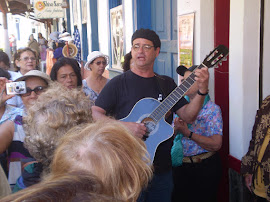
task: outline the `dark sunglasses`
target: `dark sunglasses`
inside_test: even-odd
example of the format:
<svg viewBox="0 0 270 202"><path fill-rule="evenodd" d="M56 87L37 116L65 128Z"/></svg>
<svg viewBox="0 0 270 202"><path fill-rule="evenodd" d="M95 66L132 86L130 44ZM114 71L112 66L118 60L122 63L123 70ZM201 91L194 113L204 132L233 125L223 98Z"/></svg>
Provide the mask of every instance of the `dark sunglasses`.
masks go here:
<svg viewBox="0 0 270 202"><path fill-rule="evenodd" d="M104 65L108 64L107 63L106 61L99 61L94 64L100 65L102 63Z"/></svg>
<svg viewBox="0 0 270 202"><path fill-rule="evenodd" d="M30 96L33 90L37 95L39 95L44 91L46 87L40 86L38 86L36 87L33 89L32 89L28 87L26 89L26 93L21 95L23 97Z"/></svg>

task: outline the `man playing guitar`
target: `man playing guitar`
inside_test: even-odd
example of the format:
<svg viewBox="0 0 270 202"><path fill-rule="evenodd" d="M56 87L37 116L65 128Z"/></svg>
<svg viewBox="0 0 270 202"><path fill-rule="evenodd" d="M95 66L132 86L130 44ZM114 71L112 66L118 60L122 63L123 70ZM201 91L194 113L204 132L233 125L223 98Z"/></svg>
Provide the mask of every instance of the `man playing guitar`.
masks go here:
<svg viewBox="0 0 270 202"><path fill-rule="evenodd" d="M134 105L143 98L149 97L154 98L160 101L168 95L162 88L165 88L158 83L160 79L166 82L166 91L173 91L177 86L172 78L165 76L156 75L153 70L155 59L160 53L161 42L158 35L154 31L147 29L142 29L135 31L132 37L132 47L131 51L133 62L132 69L120 75L113 78L104 88L96 101L95 106L92 107L92 114L94 119L108 119L108 115L112 116L119 120L129 115ZM159 201L164 202L171 201L171 194L173 185L171 167L171 160L170 153L173 139L172 137L158 145L153 162L154 168L154 176L149 186L146 191L144 191L138 201ZM195 70L195 79L199 89L198 93L189 104L183 97L175 104L171 111L175 112L183 120L188 123L192 123L196 118L204 102L204 97L208 92L208 87L209 75L208 68L205 67ZM132 134L140 138L144 138L148 131L144 123L132 122L123 122L130 130Z"/></svg>

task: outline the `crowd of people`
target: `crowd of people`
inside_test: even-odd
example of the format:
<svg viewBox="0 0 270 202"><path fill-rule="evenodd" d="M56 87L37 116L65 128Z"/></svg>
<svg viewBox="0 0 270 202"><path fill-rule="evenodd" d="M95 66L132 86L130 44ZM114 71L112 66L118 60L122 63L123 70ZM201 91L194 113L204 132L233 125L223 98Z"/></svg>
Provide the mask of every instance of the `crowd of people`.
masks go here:
<svg viewBox="0 0 270 202"><path fill-rule="evenodd" d="M174 132L164 131L167 138L160 142L154 143L155 153L153 159L149 154L145 142L150 141L149 137L163 126L159 120L144 114L133 122L134 118L144 109L153 107L150 102L138 107L138 103L145 98L152 98L161 102L178 86L172 78L154 73L154 63L160 53L161 41L159 37L153 30L139 29L133 33L131 41L132 45L131 51L126 54L123 64L123 73L111 79L104 77L105 68L110 62L109 56L99 51L90 52L84 67L75 59L63 53L63 47L71 42L69 34L51 33L49 42L40 33L38 41L30 35L28 47L19 49L14 53L13 64L18 72L10 71L11 62L6 53L0 52L0 175L1 179L0 192L1 201L61 201L135 201L176 202L180 201L191 202L216 202L222 170L221 160L218 152L222 145L223 125L221 108L211 100L208 91L209 73L206 67L189 69L184 66L180 75L184 82L193 74L194 85L185 92L185 97L179 97L177 102L161 119L168 123ZM269 115L270 98L266 97L258 111L253 129L249 150L242 160L242 172L247 188L256 195L256 201L266 201L270 199L269 157L268 153L270 140ZM6 87L9 82L25 82L25 92L14 95L7 94ZM48 62L46 73L38 70L39 59ZM86 77L82 78L81 67L88 72Z"/></svg>

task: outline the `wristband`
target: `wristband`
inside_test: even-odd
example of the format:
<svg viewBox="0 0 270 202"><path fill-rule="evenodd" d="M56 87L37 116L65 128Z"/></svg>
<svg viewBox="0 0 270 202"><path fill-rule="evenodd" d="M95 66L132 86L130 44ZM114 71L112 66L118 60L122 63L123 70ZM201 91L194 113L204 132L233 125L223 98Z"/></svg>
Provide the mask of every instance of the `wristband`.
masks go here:
<svg viewBox="0 0 270 202"><path fill-rule="evenodd" d="M198 89L197 94L198 94L202 96L206 96L208 94L208 90L206 93L201 93Z"/></svg>
<svg viewBox="0 0 270 202"><path fill-rule="evenodd" d="M191 130L189 137L187 137L191 140L193 133Z"/></svg>

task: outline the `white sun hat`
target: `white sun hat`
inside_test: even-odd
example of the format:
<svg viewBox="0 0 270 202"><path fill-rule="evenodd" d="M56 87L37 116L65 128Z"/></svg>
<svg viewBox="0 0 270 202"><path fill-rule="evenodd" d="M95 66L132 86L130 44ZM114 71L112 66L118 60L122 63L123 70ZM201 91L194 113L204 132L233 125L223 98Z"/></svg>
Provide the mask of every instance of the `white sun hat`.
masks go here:
<svg viewBox="0 0 270 202"><path fill-rule="evenodd" d="M51 78L45 73L38 70L31 70L24 75L16 79L15 82L20 81L25 81L27 78L32 77L38 77L44 80L48 83L51 82Z"/></svg>
<svg viewBox="0 0 270 202"><path fill-rule="evenodd" d="M70 34L71 33L65 32L59 35L59 40L64 41L68 41L68 42L73 40L73 39Z"/></svg>
<svg viewBox="0 0 270 202"><path fill-rule="evenodd" d="M59 36L60 32L54 31L56 32L53 32L49 35L50 39L55 40L53 41L58 41L59 40Z"/></svg>
<svg viewBox="0 0 270 202"><path fill-rule="evenodd" d="M90 53L87 58L87 62L84 67L86 70L90 70L90 68L88 67L91 62L92 64L92 60L93 62L96 58L103 57L106 61L106 67L109 63L109 56L102 53L98 51L94 51Z"/></svg>

